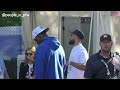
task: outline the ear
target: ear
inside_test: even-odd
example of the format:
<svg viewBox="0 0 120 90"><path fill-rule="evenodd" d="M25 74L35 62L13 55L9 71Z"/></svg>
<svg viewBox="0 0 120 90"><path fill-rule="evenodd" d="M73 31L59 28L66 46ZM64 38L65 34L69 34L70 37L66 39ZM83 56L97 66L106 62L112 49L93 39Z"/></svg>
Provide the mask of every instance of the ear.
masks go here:
<svg viewBox="0 0 120 90"><path fill-rule="evenodd" d="M42 39L44 38L44 35L43 34L39 34L39 39L43 40Z"/></svg>

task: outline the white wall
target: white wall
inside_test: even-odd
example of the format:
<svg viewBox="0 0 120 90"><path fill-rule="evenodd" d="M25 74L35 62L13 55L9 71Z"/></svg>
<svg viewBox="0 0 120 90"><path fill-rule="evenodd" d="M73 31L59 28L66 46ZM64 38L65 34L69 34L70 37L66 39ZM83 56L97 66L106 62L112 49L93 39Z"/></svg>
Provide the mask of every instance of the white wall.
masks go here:
<svg viewBox="0 0 120 90"><path fill-rule="evenodd" d="M113 31L114 32L113 28L113 24L114 24L111 19L111 16L109 11L105 12L101 11L96 11L94 12L94 16L93 20L94 18L93 23L93 45L94 49L93 47L93 53L95 53L99 51L100 49L100 45L99 44L100 40L100 36L106 33L111 35L113 40L114 41L112 42L115 43L114 36L114 35ZM115 46L115 44L114 44L113 45L112 50L112 52L114 52Z"/></svg>

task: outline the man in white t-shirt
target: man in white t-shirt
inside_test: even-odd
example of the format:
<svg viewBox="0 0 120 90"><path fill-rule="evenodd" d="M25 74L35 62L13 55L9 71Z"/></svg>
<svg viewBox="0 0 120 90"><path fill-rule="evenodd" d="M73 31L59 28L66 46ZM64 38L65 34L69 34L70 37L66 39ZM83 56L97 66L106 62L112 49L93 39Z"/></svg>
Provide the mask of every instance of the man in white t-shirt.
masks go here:
<svg viewBox="0 0 120 90"><path fill-rule="evenodd" d="M88 59L88 55L87 51L83 45L82 46L81 40L85 37L83 32L77 29L76 30L72 32L71 39L69 43L70 45L74 45L74 46L70 54L68 65L68 68L67 79L84 79L84 72L86 63Z"/></svg>
<svg viewBox="0 0 120 90"><path fill-rule="evenodd" d="M0 79L9 79L9 78L6 67L5 66L4 62L2 58L0 58Z"/></svg>

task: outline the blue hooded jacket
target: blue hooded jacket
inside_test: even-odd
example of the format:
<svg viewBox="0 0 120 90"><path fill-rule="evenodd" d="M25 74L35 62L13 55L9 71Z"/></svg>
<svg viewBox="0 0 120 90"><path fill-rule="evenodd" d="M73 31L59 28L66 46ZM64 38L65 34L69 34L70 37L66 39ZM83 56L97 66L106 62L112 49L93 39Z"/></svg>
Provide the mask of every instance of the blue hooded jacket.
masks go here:
<svg viewBox="0 0 120 90"><path fill-rule="evenodd" d="M36 48L35 64L34 69L35 79L63 79L64 77L64 72L66 67L66 63L65 54L63 48L57 38L53 37L46 37L42 43L38 45L37 50Z"/></svg>

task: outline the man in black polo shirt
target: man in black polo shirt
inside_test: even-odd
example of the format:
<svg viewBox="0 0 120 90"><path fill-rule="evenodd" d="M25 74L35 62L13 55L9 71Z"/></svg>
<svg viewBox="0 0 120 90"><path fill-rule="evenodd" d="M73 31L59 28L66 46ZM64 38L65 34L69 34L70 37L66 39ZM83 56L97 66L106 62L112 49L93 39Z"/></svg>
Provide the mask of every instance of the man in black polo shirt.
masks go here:
<svg viewBox="0 0 120 90"><path fill-rule="evenodd" d="M111 57L111 48L113 43L112 42L111 36L108 34L103 34L100 38L100 44L99 42L101 49L98 53L97 53L91 56L88 60L86 64L86 66L84 76L85 79L108 79L113 78L115 73L114 72L114 67L111 61L112 60Z"/></svg>

